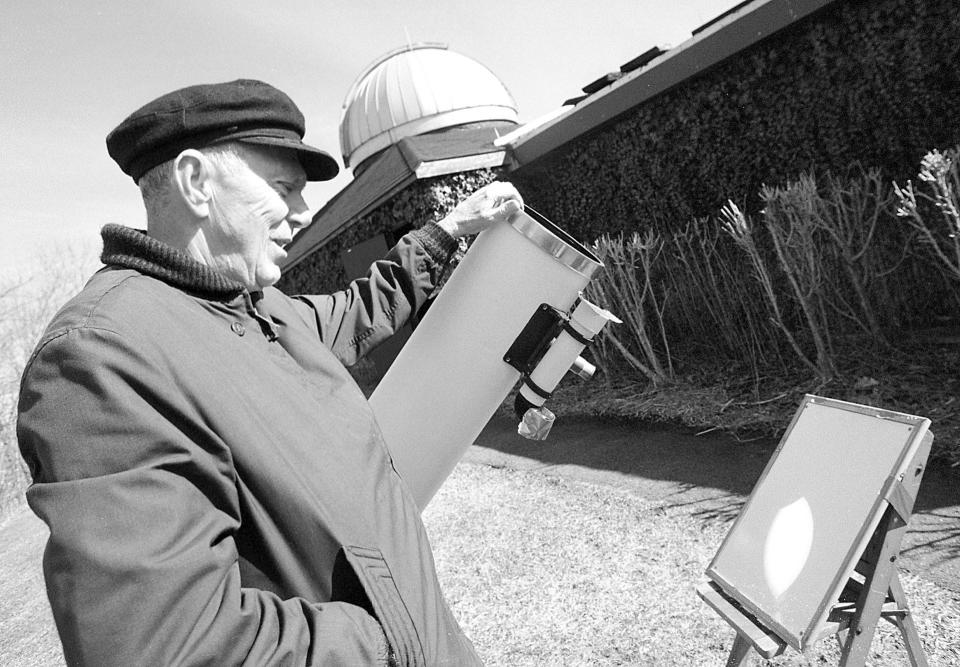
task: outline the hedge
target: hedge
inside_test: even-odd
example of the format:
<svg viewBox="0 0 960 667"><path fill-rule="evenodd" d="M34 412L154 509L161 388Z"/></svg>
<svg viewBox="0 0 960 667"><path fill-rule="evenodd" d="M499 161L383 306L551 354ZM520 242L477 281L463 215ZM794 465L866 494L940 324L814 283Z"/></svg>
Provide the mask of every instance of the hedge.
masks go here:
<svg viewBox="0 0 960 667"><path fill-rule="evenodd" d="M714 214L732 197L749 212L758 212L762 184L782 184L808 172L817 176L845 170L852 162L879 168L887 179L903 182L914 176L921 157L932 148L960 144L960 125L954 116L960 105L960 4L953 0L842 0L634 109L605 127L510 174L527 200L573 234L585 239L639 229L678 230L694 218Z"/></svg>

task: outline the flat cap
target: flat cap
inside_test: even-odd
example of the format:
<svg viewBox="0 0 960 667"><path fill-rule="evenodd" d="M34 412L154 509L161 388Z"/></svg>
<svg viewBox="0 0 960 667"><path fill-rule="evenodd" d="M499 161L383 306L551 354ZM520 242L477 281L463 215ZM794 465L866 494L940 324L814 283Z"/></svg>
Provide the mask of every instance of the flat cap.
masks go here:
<svg viewBox="0 0 960 667"><path fill-rule="evenodd" d="M226 141L237 141L295 149L309 181L331 180L338 172L339 167L335 159L326 152L303 143L305 124L303 114L286 94L264 82L248 79L240 79L230 82L189 86L164 95L146 104L122 121L106 138L108 152L124 172L137 181L148 170L175 157L185 149L202 147Z"/></svg>

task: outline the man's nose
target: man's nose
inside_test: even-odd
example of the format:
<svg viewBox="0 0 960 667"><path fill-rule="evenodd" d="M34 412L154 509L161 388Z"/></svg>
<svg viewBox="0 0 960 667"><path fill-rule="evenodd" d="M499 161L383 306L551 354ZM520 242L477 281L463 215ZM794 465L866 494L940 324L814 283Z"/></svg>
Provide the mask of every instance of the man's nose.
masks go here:
<svg viewBox="0 0 960 667"><path fill-rule="evenodd" d="M287 218L294 232L308 225L312 222L312 215L310 210L302 195L298 193L294 193L287 200L289 211Z"/></svg>

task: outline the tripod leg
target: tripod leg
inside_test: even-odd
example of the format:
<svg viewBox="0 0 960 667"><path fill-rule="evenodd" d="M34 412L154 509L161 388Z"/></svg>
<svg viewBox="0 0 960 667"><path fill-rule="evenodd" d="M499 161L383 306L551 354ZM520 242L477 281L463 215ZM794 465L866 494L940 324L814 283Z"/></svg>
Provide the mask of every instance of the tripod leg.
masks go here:
<svg viewBox="0 0 960 667"><path fill-rule="evenodd" d="M747 665L750 657L751 645L743 636L737 633L727 662L725 667L742 667Z"/></svg>
<svg viewBox="0 0 960 667"><path fill-rule="evenodd" d="M891 581L895 571L895 562L902 536L906 528L906 523L894 509L888 506L875 533L875 540L878 536L882 541L875 563L865 574L865 581L857 603L857 610L851 622L841 655L840 666L845 667L863 667L881 614L882 607L887 597Z"/></svg>
<svg viewBox="0 0 960 667"><path fill-rule="evenodd" d="M899 609L908 610L902 618L898 615L894 620L901 633L912 667L929 667L926 659L915 623L907 605L906 597L899 580L898 575L895 571L889 583L890 594Z"/></svg>

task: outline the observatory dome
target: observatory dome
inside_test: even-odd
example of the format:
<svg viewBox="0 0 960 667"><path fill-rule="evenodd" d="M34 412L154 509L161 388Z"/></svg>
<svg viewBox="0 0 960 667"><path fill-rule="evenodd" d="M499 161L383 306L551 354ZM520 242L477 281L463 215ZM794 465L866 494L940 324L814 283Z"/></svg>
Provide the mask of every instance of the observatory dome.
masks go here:
<svg viewBox="0 0 960 667"><path fill-rule="evenodd" d="M414 44L389 52L370 65L358 78L351 88L344 102L340 126L340 141L344 164L354 168L371 156L405 138L452 127L481 122L500 121L519 122L515 101L504 85L489 69L472 59L449 50L443 44Z"/></svg>

